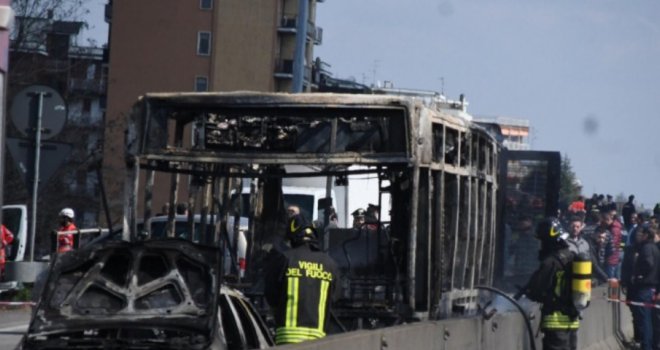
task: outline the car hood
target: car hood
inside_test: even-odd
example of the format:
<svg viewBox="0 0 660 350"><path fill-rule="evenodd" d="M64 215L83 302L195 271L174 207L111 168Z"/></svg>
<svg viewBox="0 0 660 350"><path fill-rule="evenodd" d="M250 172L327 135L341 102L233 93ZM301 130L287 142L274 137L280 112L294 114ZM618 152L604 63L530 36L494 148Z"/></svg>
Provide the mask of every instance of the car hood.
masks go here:
<svg viewBox="0 0 660 350"><path fill-rule="evenodd" d="M220 290L218 274L220 257L218 249L194 244L187 241L175 239L139 242L110 241L59 255L52 263L46 284L27 333L26 342L60 342L65 339L66 345L76 349L76 342L104 342L121 343L125 349L131 345L160 344L160 348L179 348L173 345L180 344L188 349L205 348L212 342L217 326L217 296Z"/></svg>

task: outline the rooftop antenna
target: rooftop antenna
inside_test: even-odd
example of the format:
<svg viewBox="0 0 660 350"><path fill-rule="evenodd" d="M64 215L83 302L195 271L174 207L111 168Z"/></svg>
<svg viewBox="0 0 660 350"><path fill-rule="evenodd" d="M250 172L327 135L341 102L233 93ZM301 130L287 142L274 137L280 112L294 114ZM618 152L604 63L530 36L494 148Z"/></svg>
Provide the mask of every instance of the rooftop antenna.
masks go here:
<svg viewBox="0 0 660 350"><path fill-rule="evenodd" d="M439 77L439 79L441 83L441 95L444 96L444 77Z"/></svg>

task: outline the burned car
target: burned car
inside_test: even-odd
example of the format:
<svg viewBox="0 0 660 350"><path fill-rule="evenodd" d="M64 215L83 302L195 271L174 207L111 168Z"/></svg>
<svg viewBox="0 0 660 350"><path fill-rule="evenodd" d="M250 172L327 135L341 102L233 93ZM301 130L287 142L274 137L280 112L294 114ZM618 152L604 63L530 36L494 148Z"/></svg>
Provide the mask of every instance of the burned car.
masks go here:
<svg viewBox="0 0 660 350"><path fill-rule="evenodd" d="M216 248L198 245L184 240L170 239L139 242L109 241L60 255L53 261L39 302L35 310L27 332L17 349L221 349L241 349L266 348L273 344L267 328L247 299L239 292L221 285L219 275L220 251Z"/></svg>

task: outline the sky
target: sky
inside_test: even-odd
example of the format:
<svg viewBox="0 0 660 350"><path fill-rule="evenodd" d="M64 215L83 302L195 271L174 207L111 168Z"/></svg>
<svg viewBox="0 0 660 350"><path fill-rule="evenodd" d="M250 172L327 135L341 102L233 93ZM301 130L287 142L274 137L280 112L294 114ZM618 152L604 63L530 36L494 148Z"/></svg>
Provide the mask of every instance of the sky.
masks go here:
<svg viewBox="0 0 660 350"><path fill-rule="evenodd" d="M317 25L323 28L323 43L315 48L314 54L331 65L330 71L338 78L353 78L359 82L391 81L395 87L442 91L452 100L464 93L469 103L468 112L476 116L500 116L528 119L533 127L530 141L534 150L555 150L568 157L586 195L593 193L635 195L637 204L642 204L648 209L660 200L660 0L555 0L551 1L529 0L414 0L410 1L378 0L328 0L317 5Z"/></svg>
<svg viewBox="0 0 660 350"><path fill-rule="evenodd" d="M323 43L315 48L314 54L330 64L334 76L371 84L376 81L391 81L395 87L442 91L452 100L464 93L469 103L468 112L476 116L499 116L528 119L532 127L530 140L533 150L555 150L568 157L586 195L593 193L635 195L637 203L651 209L660 199L660 0L552 0L413 0L404 2L391 0L327 0L317 6L317 25L323 27ZM103 44L108 25L103 21L103 0L90 0L89 30L82 34Z"/></svg>
<svg viewBox="0 0 660 350"><path fill-rule="evenodd" d="M79 44L83 45L87 43L88 39L94 41L95 45L100 46L107 44L108 30L108 25L104 19L105 4L107 4L108 0L86 0L85 6L88 8L89 12L82 20L86 22L88 27L83 30L79 39Z"/></svg>

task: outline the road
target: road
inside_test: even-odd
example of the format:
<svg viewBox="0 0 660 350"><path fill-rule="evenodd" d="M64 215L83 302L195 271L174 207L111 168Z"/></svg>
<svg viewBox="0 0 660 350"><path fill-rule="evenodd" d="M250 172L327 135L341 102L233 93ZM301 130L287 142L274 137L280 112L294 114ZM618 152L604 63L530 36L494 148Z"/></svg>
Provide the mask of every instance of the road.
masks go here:
<svg viewBox="0 0 660 350"><path fill-rule="evenodd" d="M31 308L26 308L24 309L6 309L4 310L0 309L0 349L14 349L21 339L22 335L26 332L28 323L30 319Z"/></svg>

